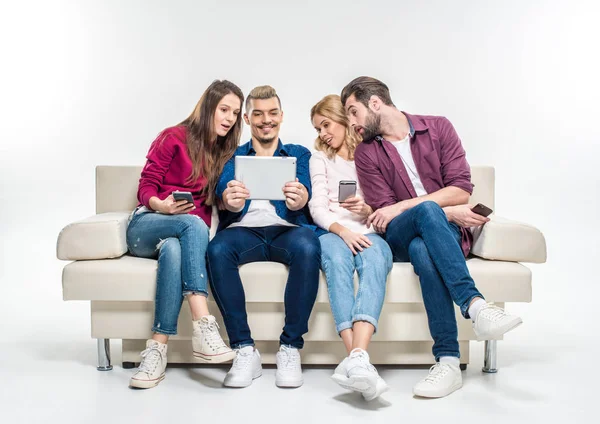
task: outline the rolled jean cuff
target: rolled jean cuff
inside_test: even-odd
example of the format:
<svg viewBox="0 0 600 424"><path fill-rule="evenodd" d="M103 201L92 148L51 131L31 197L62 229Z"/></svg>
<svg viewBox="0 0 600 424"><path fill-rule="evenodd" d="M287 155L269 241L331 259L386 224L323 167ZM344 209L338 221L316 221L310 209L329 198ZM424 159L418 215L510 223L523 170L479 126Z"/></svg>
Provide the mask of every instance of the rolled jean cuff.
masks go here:
<svg viewBox="0 0 600 424"><path fill-rule="evenodd" d="M239 343L234 345L233 343L230 347L232 348L230 349L241 349L245 347L251 346L253 347L256 345L252 342L253 343L244 342Z"/></svg>
<svg viewBox="0 0 600 424"><path fill-rule="evenodd" d="M173 335L177 335L177 329L171 330L165 330L164 328L160 328L155 325L154 325L151 330L152 332L164 335L169 335L169 336Z"/></svg>
<svg viewBox="0 0 600 424"><path fill-rule="evenodd" d="M287 347L288 348L294 348L300 350L304 347L302 346L286 343L282 343L280 340L280 347L283 346Z"/></svg>
<svg viewBox="0 0 600 424"><path fill-rule="evenodd" d="M336 326L336 330L338 334L338 335L343 331L349 329L351 329L353 325L353 322L351 321L345 321Z"/></svg>
<svg viewBox="0 0 600 424"><path fill-rule="evenodd" d="M460 352L438 352L435 357L435 361L438 362L441 356L442 357L453 357L460 358Z"/></svg>
<svg viewBox="0 0 600 424"><path fill-rule="evenodd" d="M479 293L473 295L462 305L460 309L462 314L465 319L471 319L470 315L468 314L468 310L473 299L478 297L484 300L485 302L485 299L483 295Z"/></svg>
<svg viewBox="0 0 600 424"><path fill-rule="evenodd" d="M368 315L364 314L359 314L353 317L353 323L356 322L360 321L367 322L374 326L374 333L376 333L378 328L378 321L374 318Z"/></svg>
<svg viewBox="0 0 600 424"><path fill-rule="evenodd" d="M203 290L195 290L191 289L193 290L187 290L183 291L183 296L185 297L191 294L195 294L204 296L204 297L208 298L208 292Z"/></svg>

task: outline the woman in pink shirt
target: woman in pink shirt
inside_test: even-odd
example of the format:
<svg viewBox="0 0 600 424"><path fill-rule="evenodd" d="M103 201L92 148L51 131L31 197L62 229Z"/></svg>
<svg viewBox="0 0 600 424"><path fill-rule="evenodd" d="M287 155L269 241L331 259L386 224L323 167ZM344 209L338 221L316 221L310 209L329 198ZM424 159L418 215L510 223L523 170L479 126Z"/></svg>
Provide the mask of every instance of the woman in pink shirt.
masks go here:
<svg viewBox="0 0 600 424"><path fill-rule="evenodd" d="M354 162L354 151L360 140L350 126L339 96L329 94L311 109L312 122L319 135L315 142L316 153L311 156L310 169L312 188L312 197L309 203L310 212L315 223L330 232L319 237L322 252L321 261L327 282L330 303L337 330L345 345L348 355L336 369L332 378L344 388L360 392L366 400L373 400L389 388L371 364L367 349L372 336L377 329L378 321L384 300L387 276L392 267L392 253L387 243L365 222L373 210L363 199ZM340 203L338 198L339 184L343 180L356 182L356 195ZM354 292L354 274L356 269L359 277L359 288L355 298Z"/></svg>
<svg viewBox="0 0 600 424"><path fill-rule="evenodd" d="M151 145L140 179L138 191L139 206L133 212L127 231L127 242L130 253L135 256L158 259L158 263L153 336L147 341L140 366L130 381L130 387L153 388L164 378L167 361L167 342L169 336L177 334L177 321L184 297L188 299L193 322L192 354L201 362L218 363L234 359L235 353L222 341L215 318L209 313L207 302L207 274L205 256L209 238L212 206L216 204L215 187L225 163L233 154L239 143L242 127L240 110L244 100L242 91L232 82L215 80L205 91L190 116L178 125L163 130ZM190 192L193 201L174 200L173 191Z"/></svg>

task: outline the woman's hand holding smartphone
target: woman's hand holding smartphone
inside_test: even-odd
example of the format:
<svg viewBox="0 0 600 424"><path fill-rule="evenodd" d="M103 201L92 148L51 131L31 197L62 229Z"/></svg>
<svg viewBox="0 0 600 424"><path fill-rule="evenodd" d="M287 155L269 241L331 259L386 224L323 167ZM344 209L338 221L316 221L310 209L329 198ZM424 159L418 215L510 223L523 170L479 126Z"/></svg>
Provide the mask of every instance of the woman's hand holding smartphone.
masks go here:
<svg viewBox="0 0 600 424"><path fill-rule="evenodd" d="M191 203L187 195L185 198L178 200L172 194L163 200L161 200L157 197L152 197L150 200L150 207L155 211L165 214L172 215L181 214L185 214L195 209L195 206L193 202L193 198L189 192L183 192L188 194L192 199Z"/></svg>
<svg viewBox="0 0 600 424"><path fill-rule="evenodd" d="M359 196L355 196L346 199L344 203L340 203L340 206L356 214L357 214L366 219L373 211L371 207L365 203L363 199Z"/></svg>
<svg viewBox="0 0 600 424"><path fill-rule="evenodd" d="M372 208L364 202L364 201L360 196L356 196L357 186L356 181L344 180L339 182L339 192L338 199L340 206L365 218L369 216L372 212Z"/></svg>

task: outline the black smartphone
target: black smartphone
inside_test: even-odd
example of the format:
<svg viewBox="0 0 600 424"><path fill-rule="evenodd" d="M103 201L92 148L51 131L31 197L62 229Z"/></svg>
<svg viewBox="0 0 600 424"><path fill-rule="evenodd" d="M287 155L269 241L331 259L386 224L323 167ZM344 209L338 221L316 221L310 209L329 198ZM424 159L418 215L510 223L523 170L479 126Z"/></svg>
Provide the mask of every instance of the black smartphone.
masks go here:
<svg viewBox="0 0 600 424"><path fill-rule="evenodd" d="M189 203L194 203L194 200L192 195L191 192L181 191L173 191L172 194L175 201L185 200Z"/></svg>
<svg viewBox="0 0 600 424"><path fill-rule="evenodd" d="M484 205L480 203L479 203L473 207L472 210L475 213L482 216L486 217L493 213L493 210Z"/></svg>
<svg viewBox="0 0 600 424"><path fill-rule="evenodd" d="M339 184L339 188L338 201L341 203L347 199L356 195L357 184L356 181L346 180L342 180Z"/></svg>

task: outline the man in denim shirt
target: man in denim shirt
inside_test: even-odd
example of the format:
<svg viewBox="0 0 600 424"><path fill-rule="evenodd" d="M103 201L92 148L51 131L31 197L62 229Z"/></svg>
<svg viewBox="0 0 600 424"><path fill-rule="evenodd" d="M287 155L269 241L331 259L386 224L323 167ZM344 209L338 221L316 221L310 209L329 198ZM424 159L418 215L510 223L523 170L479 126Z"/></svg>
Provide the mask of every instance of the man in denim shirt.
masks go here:
<svg viewBox="0 0 600 424"><path fill-rule="evenodd" d="M317 295L321 254L317 227L312 224L307 204L311 194L309 167L310 152L305 147L291 144L282 144L278 137L280 125L283 119L280 100L273 88L269 86L261 86L253 89L246 100L245 122L251 126L252 140L238 148L234 156L289 156L297 158L297 181L288 183L283 189L286 201L248 200L250 195L243 183L235 180L234 158L230 159L225 166L216 189L217 199L222 199L225 209L219 212L220 222L217 234L208 247L208 266L213 294L223 316L231 346L237 352L232 367L225 378L224 385L231 387L246 387L262 374L260 355L254 344L247 321L245 295L238 268L242 264L261 261L279 262L289 266L289 274L284 297L286 315L277 358L276 384L280 387L300 387L303 382L299 350L303 347L303 336L308 330L308 321Z"/></svg>
<svg viewBox="0 0 600 424"><path fill-rule="evenodd" d="M470 249L472 238L469 228L485 224L489 220L473 212L467 203L473 187L470 180L470 170L462 144L450 121L444 117L411 115L397 109L393 103L387 85L371 77L358 77L342 90L341 98L352 126L364 138L355 151L355 161L358 177L367 202L375 211L366 221L378 232L384 234L397 262L410 261L419 277L431 335L434 341L433 350L436 362L427 377L413 387L413 393L418 396L435 398L445 396L462 387L457 328L453 303L458 305L464 317L473 321L473 329L479 340L497 339L520 324L521 318L507 314L500 308L487 304L475 285L464 260Z"/></svg>

